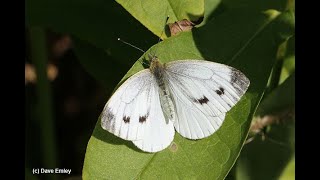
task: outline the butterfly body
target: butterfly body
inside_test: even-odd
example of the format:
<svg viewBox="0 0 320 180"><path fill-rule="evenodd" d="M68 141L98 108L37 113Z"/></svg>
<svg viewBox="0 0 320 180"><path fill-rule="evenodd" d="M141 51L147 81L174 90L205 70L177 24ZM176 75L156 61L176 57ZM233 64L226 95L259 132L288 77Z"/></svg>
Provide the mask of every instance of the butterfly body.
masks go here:
<svg viewBox="0 0 320 180"><path fill-rule="evenodd" d="M203 60L178 60L162 64L157 57L152 57L150 61L150 67L139 72L132 76L124 82L112 96L106 104L102 113L101 120L101 124L102 128L123 139L132 141L139 149L148 152L157 152L162 150L169 146L174 138L175 130L182 136L189 139L201 139L209 136L218 130L221 126L225 118L226 114L240 99L247 89L250 83L248 79L243 73L236 69L226 65Z"/></svg>

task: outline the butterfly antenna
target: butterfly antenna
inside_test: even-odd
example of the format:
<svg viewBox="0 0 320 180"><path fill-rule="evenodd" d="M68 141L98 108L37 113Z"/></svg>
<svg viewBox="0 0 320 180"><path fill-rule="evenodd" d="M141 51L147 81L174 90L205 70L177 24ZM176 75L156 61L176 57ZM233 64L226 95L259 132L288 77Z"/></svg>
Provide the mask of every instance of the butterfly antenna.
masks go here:
<svg viewBox="0 0 320 180"><path fill-rule="evenodd" d="M125 41L119 38L118 37L118 41L122 41L121 42L130 46L144 53L146 52L140 48Z"/></svg>
<svg viewBox="0 0 320 180"><path fill-rule="evenodd" d="M134 45L123 40L119 38L118 37L118 41L120 41L125 44L130 46L144 53L147 51L142 50L142 49ZM142 61L143 62L139 61L142 65L148 65Z"/></svg>

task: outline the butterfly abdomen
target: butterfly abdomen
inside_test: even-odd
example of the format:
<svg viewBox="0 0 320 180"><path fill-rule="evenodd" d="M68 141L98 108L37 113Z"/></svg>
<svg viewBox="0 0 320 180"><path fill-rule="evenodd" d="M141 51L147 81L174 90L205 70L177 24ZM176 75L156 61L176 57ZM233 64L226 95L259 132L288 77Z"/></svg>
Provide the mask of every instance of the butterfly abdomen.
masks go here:
<svg viewBox="0 0 320 180"><path fill-rule="evenodd" d="M164 82L163 86L159 86L159 93L161 106L164 114L166 118L172 121L174 121L176 116L175 113L174 104L170 93L168 88Z"/></svg>
<svg viewBox="0 0 320 180"><path fill-rule="evenodd" d="M175 113L174 104L167 84L168 84L166 80L164 67L155 56L151 61L150 70L152 74L153 74L159 88L159 95L161 107L165 116L166 120L169 120L174 121L175 119Z"/></svg>

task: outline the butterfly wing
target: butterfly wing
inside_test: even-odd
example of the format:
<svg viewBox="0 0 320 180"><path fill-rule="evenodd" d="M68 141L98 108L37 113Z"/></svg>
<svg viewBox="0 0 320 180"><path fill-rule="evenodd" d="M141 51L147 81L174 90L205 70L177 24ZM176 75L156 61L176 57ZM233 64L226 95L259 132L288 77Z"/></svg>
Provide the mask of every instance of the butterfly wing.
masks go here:
<svg viewBox="0 0 320 180"><path fill-rule="evenodd" d="M174 125L177 131L183 136L190 139L200 139L208 136L214 133L221 125L225 117L225 113L229 111L240 99L242 95L246 92L250 82L246 76L238 70L229 66L208 61L198 60L180 60L166 64L166 75L170 91L174 100L177 113L177 120L174 121Z"/></svg>
<svg viewBox="0 0 320 180"><path fill-rule="evenodd" d="M151 107L150 113L146 120L144 135L141 140L133 141L133 142L136 146L144 151L149 152L157 152L162 150L169 146L173 140L175 132L173 122L168 120L165 120L165 117L161 108L159 96L159 94L158 93L153 96L154 100Z"/></svg>
<svg viewBox="0 0 320 180"><path fill-rule="evenodd" d="M122 84L112 96L104 107L101 118L101 124L102 128L119 137L126 140L131 140L139 148L148 152L153 152L161 150L169 146L173 139L174 135L174 127L172 122L166 122L160 105L158 87L153 76L148 69L141 71L131 77Z"/></svg>

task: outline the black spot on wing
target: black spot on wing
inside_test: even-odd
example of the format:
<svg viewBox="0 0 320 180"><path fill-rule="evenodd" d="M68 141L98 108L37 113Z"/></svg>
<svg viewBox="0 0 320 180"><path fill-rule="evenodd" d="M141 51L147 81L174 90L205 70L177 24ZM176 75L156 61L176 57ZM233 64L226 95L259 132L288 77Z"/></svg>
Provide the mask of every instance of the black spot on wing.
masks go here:
<svg viewBox="0 0 320 180"><path fill-rule="evenodd" d="M220 88L214 91L220 96L224 94L224 88L220 87Z"/></svg>
<svg viewBox="0 0 320 180"><path fill-rule="evenodd" d="M219 89L222 93L223 95L224 93L224 88L220 87Z"/></svg>
<svg viewBox="0 0 320 180"><path fill-rule="evenodd" d="M124 115L123 120L125 123L129 123L130 121L130 117L129 116L125 116Z"/></svg>
<svg viewBox="0 0 320 180"><path fill-rule="evenodd" d="M146 121L147 115L143 116L141 116L139 117L139 121L140 123L144 123Z"/></svg>
<svg viewBox="0 0 320 180"><path fill-rule="evenodd" d="M223 93L219 90L215 90L215 91L220 97L222 94Z"/></svg>
<svg viewBox="0 0 320 180"><path fill-rule="evenodd" d="M194 102L199 103L202 105L203 104L205 104L209 101L207 97L205 96L201 97L203 98L198 99L194 99Z"/></svg>

